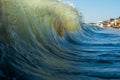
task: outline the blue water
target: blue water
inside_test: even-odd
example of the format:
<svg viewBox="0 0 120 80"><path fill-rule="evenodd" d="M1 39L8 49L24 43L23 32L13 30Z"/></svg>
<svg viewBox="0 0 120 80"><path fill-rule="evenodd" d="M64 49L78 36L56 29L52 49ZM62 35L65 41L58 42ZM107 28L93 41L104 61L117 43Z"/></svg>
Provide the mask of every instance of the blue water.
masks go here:
<svg viewBox="0 0 120 80"><path fill-rule="evenodd" d="M8 74L9 78L7 78L12 80L12 79L18 76L22 77L26 77L22 79L29 80L89 80L87 79L94 80L107 80L111 79L113 80L117 79L119 80L120 78L120 62L120 38L119 29L105 28L96 27L83 24L81 29L74 33L65 32L65 37L61 37L55 34L53 29L49 30L51 34L42 34L41 43L39 41L39 45L34 39L29 45L21 41L20 36L13 36L16 40L15 45L17 46L18 50L13 47L13 49L9 43L9 49L5 49L2 43L1 46L1 50L4 49L4 50L0 52L5 53L9 53L9 54L5 56L4 61L5 59L5 63L2 63L2 56L1 60L1 64L7 65L12 69L13 73L17 74L17 76L11 77L12 74L9 74L9 69L7 70L9 75ZM0 76L5 77L6 72L3 71L3 74L0 70ZM14 68L10 66L14 66L16 68Z"/></svg>
<svg viewBox="0 0 120 80"><path fill-rule="evenodd" d="M39 23L39 17L41 21L41 16L37 17L41 13L37 12L35 17L32 13L34 9L34 8L30 9L28 7L28 11L26 11L26 7L22 6L19 4L19 0L15 0L18 5L14 4L16 5L15 9L20 9L20 13L12 14L11 12L9 15L4 13L7 13L7 8L10 9L9 7L0 7L0 17L3 16L0 19L0 80L120 80L120 29L106 28L102 28L98 26L92 26L87 24L83 24L80 20L79 27L76 31L75 31L64 30L63 23L59 26L51 27L46 19L49 17L48 14L44 14L48 16L44 18L43 23ZM58 34L60 30L63 30L63 34L62 35ZM59 18L56 14L56 16L52 16L57 20L59 20ZM14 0L11 0L10 4L14 3ZM12 8L15 7L11 4L10 7L13 6ZM36 11L38 9L36 8L35 8ZM1 0L0 0L0 4L1 4ZM55 18L58 17L58 19ZM14 8L13 10L14 13ZM9 9L8 12L9 14Z"/></svg>

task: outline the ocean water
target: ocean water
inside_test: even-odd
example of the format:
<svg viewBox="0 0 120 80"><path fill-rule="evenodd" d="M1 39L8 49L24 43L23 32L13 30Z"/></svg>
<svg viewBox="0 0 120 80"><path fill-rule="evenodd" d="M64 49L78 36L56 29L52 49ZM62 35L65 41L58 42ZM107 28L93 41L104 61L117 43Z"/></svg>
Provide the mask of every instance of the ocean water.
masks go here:
<svg viewBox="0 0 120 80"><path fill-rule="evenodd" d="M37 0L38 2L31 0L0 0L0 80L120 80L120 30L111 28L102 28L98 26L93 26L85 24L81 21L81 14L76 10L67 5L60 2L56 2L55 0ZM64 6L65 10L62 10Z"/></svg>

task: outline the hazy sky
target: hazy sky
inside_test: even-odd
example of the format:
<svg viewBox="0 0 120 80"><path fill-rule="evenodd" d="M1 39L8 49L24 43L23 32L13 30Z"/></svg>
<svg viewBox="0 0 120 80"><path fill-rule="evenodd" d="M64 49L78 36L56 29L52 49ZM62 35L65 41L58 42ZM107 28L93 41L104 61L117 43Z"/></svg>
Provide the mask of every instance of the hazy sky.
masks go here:
<svg viewBox="0 0 120 80"><path fill-rule="evenodd" d="M82 12L83 16L85 22L96 22L109 19L110 18L116 18L120 16L120 0L65 0L63 1L68 1L73 2L80 12Z"/></svg>

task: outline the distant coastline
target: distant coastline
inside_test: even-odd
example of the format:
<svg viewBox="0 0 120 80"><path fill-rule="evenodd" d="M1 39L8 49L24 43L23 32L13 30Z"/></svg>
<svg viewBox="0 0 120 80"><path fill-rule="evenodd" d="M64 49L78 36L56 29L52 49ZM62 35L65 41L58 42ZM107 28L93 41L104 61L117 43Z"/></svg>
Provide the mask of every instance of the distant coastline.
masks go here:
<svg viewBox="0 0 120 80"><path fill-rule="evenodd" d="M120 17L116 18L112 18L108 20L103 21L99 21L97 24L98 26L110 28L120 28Z"/></svg>

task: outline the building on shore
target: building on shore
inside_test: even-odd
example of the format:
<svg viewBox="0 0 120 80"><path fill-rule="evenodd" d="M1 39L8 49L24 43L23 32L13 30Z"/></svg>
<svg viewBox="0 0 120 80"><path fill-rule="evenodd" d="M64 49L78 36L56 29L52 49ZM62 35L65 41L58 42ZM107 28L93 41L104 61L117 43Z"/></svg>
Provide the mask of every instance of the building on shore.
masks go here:
<svg viewBox="0 0 120 80"><path fill-rule="evenodd" d="M112 19L104 21L97 22L99 23L97 25L102 27L106 27L111 28L109 27L116 28L120 28L120 17L118 18Z"/></svg>

